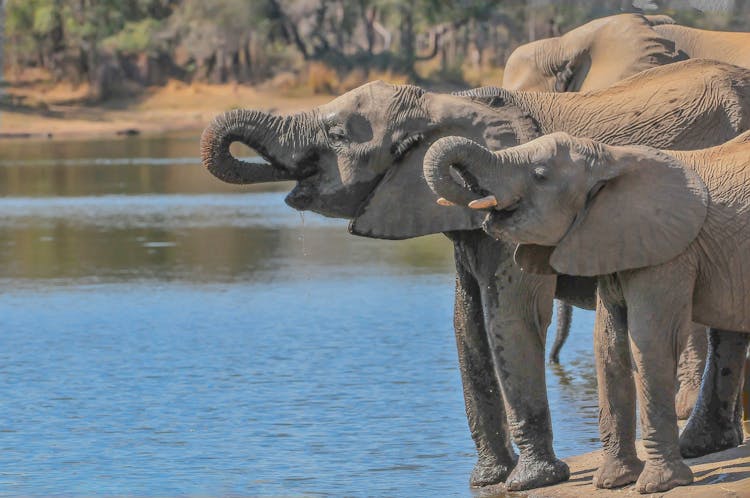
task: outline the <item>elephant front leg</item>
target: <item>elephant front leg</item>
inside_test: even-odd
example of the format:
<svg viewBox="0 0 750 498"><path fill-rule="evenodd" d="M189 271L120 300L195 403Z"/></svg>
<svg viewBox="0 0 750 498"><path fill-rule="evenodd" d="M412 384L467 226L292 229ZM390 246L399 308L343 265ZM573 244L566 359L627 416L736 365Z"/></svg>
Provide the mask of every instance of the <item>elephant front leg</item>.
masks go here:
<svg viewBox="0 0 750 498"><path fill-rule="evenodd" d="M708 336L708 353L699 396L692 413L680 437L680 447L683 457L692 458L738 446L743 441L742 422L739 413L743 376L743 368L750 340L749 334L716 329L710 329Z"/></svg>
<svg viewBox="0 0 750 498"><path fill-rule="evenodd" d="M627 318L640 414L642 438L647 458L643 469L636 483L636 489L641 493L653 493L667 491L677 486L689 484L693 481L692 470L682 461L678 440L678 428L674 401L677 346L680 332L691 323L692 287L686 289L685 278L674 277L680 274L670 265L663 265L659 271L635 271L626 279L621 279L628 312Z"/></svg>
<svg viewBox="0 0 750 498"><path fill-rule="evenodd" d="M506 482L507 490L522 490L554 484L568 479L570 474L568 466L556 457L552 444L553 439L545 380L545 366L544 349L546 330L550 322L555 281L553 277L524 274L509 258L498 263L496 273L489 276L482 288L486 325L498 375L505 400L513 438L520 452L518 463Z"/></svg>
<svg viewBox="0 0 750 498"><path fill-rule="evenodd" d="M614 305L605 306L597 295L596 317L594 331L594 341L598 388L599 418L599 430L602 443L603 461L594 476L594 485L599 488L613 488L622 486L636 481L643 467L643 463L637 457L635 445L636 422L635 415L636 393L632 375L627 329L626 311L622 306Z"/></svg>
<svg viewBox="0 0 750 498"><path fill-rule="evenodd" d="M454 324L466 411L471 434L477 449L478 459L470 477L470 485L476 487L504 482L516 463L516 456L512 447L502 395L495 373L488 341L484 326L479 290L476 281L461 265L457 263L457 273L454 318Z"/></svg>

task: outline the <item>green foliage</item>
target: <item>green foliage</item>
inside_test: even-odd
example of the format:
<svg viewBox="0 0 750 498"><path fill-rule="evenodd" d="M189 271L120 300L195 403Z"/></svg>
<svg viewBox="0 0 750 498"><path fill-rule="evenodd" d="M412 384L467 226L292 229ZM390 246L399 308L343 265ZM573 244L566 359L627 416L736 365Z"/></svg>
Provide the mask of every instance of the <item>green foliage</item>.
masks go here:
<svg viewBox="0 0 750 498"><path fill-rule="evenodd" d="M162 23L154 19L148 18L139 21L127 22L122 29L114 35L108 37L103 40L102 46L113 51L120 52L124 54L131 54L146 53L150 55L154 55L164 48L160 43L157 35L162 28Z"/></svg>
<svg viewBox="0 0 750 498"><path fill-rule="evenodd" d="M631 2L619 0L584 1L578 0L323 0L6 0L5 54L12 68L42 67L56 78L102 84L140 71L139 82L165 81L167 77L218 82L235 81L258 82L281 74L303 76L313 62L325 64L344 80L348 72L398 72L418 81L420 75L458 83L468 64L476 75L488 64L501 65L513 47L530 40L562 33L589 20L630 9ZM742 29L750 18L750 2L735 2L732 12L705 14L693 9L676 8L677 0L660 0L661 12L670 14L681 23L712 29Z"/></svg>
<svg viewBox="0 0 750 498"><path fill-rule="evenodd" d="M52 2L48 1L43 3L45 4L39 6L33 14L32 29L34 33L41 35L45 35L54 29L57 21L55 11L55 6Z"/></svg>

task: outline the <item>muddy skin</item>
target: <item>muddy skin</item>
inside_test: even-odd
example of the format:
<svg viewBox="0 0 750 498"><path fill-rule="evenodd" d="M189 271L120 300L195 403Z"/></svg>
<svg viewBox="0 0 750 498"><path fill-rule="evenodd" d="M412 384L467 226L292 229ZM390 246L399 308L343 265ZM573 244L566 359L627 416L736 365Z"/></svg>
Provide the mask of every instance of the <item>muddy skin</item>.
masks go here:
<svg viewBox="0 0 750 498"><path fill-rule="evenodd" d="M470 486L479 487L504 482L516 464L517 458L512 448L505 409L501 392L495 373L484 323L479 291L476 281L467 268L465 259L457 245L455 257L457 271L454 310L454 327L467 417L471 435L477 449L478 459L470 477Z"/></svg>
<svg viewBox="0 0 750 498"><path fill-rule="evenodd" d="M736 372L742 372L750 340L750 335L717 329L710 329L708 345L709 352L700 393L692 413L680 437L680 451L683 457L692 458L738 446L743 440L743 435L740 404L742 377ZM722 401L722 399L735 402Z"/></svg>
<svg viewBox="0 0 750 498"><path fill-rule="evenodd" d="M506 489L510 491L518 491L552 485L568 480L570 476L570 471L568 466L565 462L553 458L546 460L536 459L529 461L520 459L518 464L507 480L506 485Z"/></svg>
<svg viewBox="0 0 750 498"><path fill-rule="evenodd" d="M467 387L467 380L484 385L483 389L474 388L465 393L466 405L471 431L480 456L471 478L471 486L482 486L506 481L507 490L521 490L558 483L570 477L567 465L556 457L552 445L552 433L544 376L544 349L541 345L551 318L551 307L556 278L523 274L509 256L513 249L503 242L495 241L479 230L448 233L455 246L456 266L459 274L456 299L456 328L462 376ZM498 427L507 428L520 451L518 460L507 446L512 438L503 439ZM506 331L518 330L507 325L509 321L519 325L523 333L532 335L533 340L518 340L517 333L507 337ZM478 353L488 347L495 368L490 364L482 369L482 358ZM523 382L516 376L516 372L523 377ZM475 411L481 407L486 407L482 412Z"/></svg>

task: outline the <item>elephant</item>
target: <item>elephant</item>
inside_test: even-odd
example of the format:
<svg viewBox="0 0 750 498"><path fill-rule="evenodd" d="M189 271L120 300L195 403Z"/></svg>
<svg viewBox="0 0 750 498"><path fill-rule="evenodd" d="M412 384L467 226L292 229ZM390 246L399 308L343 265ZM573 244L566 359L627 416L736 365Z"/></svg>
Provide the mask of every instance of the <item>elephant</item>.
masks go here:
<svg viewBox="0 0 750 498"><path fill-rule="evenodd" d="M654 24L675 22L667 16L647 16L632 13L611 16L593 20L561 36L539 40L519 46L509 56L504 69L502 87L511 90L558 92L583 92L604 88L646 69L683 60L687 57L674 51L674 42L654 31Z"/></svg>
<svg viewBox="0 0 750 498"><path fill-rule="evenodd" d="M544 374L544 339L555 295L592 310L595 304L595 279L525 274L514 264L509 244L493 240L481 230L481 215L459 207L440 208L422 175L422 160L431 143L444 136L459 135L475 140L495 150L524 143L548 132L563 130L617 144L642 142L665 148L701 148L725 141L750 127L750 71L708 61L689 61L642 73L608 90L587 95L513 92L495 88L478 89L452 95L429 92L414 86L371 82L338 97L327 104L302 113L280 116L256 110L237 109L218 115L201 136L202 163L220 180L240 184L287 180L298 182L285 200L292 208L350 220L349 233L383 239L401 239L443 232L453 241L456 270L454 325L467 416L478 457L469 483L480 486L506 481L507 489L527 489L568 479L569 469L554 453ZM230 155L229 145L236 140L247 144L266 160L267 164L248 163ZM734 427L735 421L706 415L697 438L705 433L724 434L721 423ZM725 441L701 443L712 449ZM520 454L517 459L511 442L517 445Z"/></svg>
<svg viewBox="0 0 750 498"><path fill-rule="evenodd" d="M600 431L606 457L594 480L598 487L611 487L635 481L639 493L661 492L693 482L692 470L681 460L674 400L675 341L691 320L709 326L714 346L721 331L750 337L750 257L750 185L750 131L722 145L700 151L670 152L644 146L613 146L559 132L495 153L465 137L444 137L434 143L424 157L424 175L431 188L442 197L440 204L459 203L486 213L483 228L491 236L515 244L514 260L523 270L535 274L559 274L598 278L597 312L613 323L610 332L624 337L609 337L618 350L609 354L632 356L646 458L645 466L635 457L634 427L621 427L621 410L632 412L636 399L619 392L621 381L607 374L611 357L597 354L597 370L600 389ZM721 375L742 371L748 342L735 339L734 365L725 367ZM740 383L734 383L732 395L737 407ZM622 445L629 447L627 458L623 458ZM618 449L609 443L618 439Z"/></svg>
<svg viewBox="0 0 750 498"><path fill-rule="evenodd" d="M669 16L646 16L639 14L620 14L591 21L561 36L539 40L519 46L509 56L504 69L502 87L512 90L562 92L590 91L603 88L646 69L688 59L710 59L750 69L750 33L701 30L678 25Z"/></svg>
<svg viewBox="0 0 750 498"><path fill-rule="evenodd" d="M678 25L668 16L646 16L639 14L621 14L592 21L561 36L537 41L520 46L509 56L504 72L502 87L513 90L536 91L583 91L603 88L623 78L648 68L691 58L705 58L750 68L750 33L741 33L700 30ZM697 366L692 375L685 369L680 369L677 403L678 418L687 419L697 395L707 344L701 337L699 326L693 334L687 334L680 364ZM559 362L559 353L569 333L571 306L561 303L557 306L558 323L555 341L550 353L550 361Z"/></svg>
<svg viewBox="0 0 750 498"><path fill-rule="evenodd" d="M675 22L667 16L645 16L638 14L621 14L595 20L577 28L562 36L540 40L520 46L509 57L503 72L503 87L512 90L535 91L583 91L602 88L643 70L679 60L672 42L654 32L652 28L654 24ZM678 394L678 413L683 419L688 417L697 393L702 365L696 364L697 375L680 375L681 388ZM568 336L571 323L572 307L559 301L556 307L558 319L555 340L549 355L550 362L559 363L559 354ZM693 358L705 357L705 344L698 340L686 344L696 346L699 350L685 349L683 363L693 363Z"/></svg>

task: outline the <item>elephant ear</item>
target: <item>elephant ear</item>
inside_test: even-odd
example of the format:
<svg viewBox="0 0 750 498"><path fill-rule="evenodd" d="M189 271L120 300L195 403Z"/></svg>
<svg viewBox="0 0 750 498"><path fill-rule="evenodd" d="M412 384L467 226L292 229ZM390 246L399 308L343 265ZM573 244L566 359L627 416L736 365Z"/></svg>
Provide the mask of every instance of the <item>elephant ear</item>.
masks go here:
<svg viewBox="0 0 750 498"><path fill-rule="evenodd" d="M548 246L543 246L531 244L519 244L516 249L514 255L514 261L523 271L536 274L556 274L555 269L551 266L549 262L551 255L556 247Z"/></svg>
<svg viewBox="0 0 750 498"><path fill-rule="evenodd" d="M480 228L485 214L460 206L441 206L436 203L438 197L429 187L423 175L422 167L407 161L388 170L386 174L360 209L358 215L349 223L349 232L355 235L385 239L402 239L455 230L467 230Z"/></svg>
<svg viewBox="0 0 750 498"><path fill-rule="evenodd" d="M705 184L695 172L663 153L644 148L639 153L607 158L608 163L614 162L614 166L593 166L592 175L599 175L600 181L591 191L585 207L567 233L557 245L550 258L550 265L560 273L579 276L603 275L625 270L662 264L679 255L697 236L706 218L709 199Z"/></svg>

